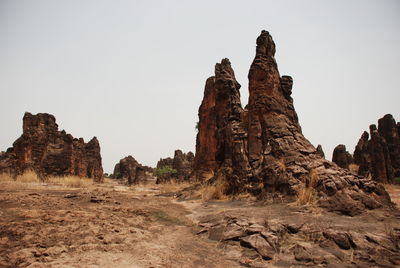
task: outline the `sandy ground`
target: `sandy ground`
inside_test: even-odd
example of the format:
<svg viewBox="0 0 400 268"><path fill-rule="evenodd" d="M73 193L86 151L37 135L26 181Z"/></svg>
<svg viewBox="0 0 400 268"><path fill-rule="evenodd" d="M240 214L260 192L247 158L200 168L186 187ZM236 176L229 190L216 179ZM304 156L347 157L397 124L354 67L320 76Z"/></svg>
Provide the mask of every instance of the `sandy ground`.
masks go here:
<svg viewBox="0 0 400 268"><path fill-rule="evenodd" d="M387 240L388 233L400 228L400 214L382 209L374 211L355 217L346 217L324 212L314 207L301 207L291 204L269 204L246 201L218 201L204 202L200 200L179 201L172 195L162 195L166 191L166 187L153 184L129 187L108 180L106 183L93 185L86 188L67 188L62 186L32 183L26 183L22 186L4 182L0 183L0 267L181 267L304 267L396 267L400 261L396 256L399 251L391 241L389 246L382 245ZM277 258L268 261L262 258L253 250L247 249L237 241L222 242L220 236L214 234L209 230L201 230L206 226L212 226L232 218L258 222L279 222L287 224L301 224L306 231L284 236L281 250L276 253ZM318 236L312 237L314 233L321 233L328 228L345 232L371 233L376 236L377 244L383 251L376 256L375 266L353 260L354 251L340 249L334 243L327 246L332 256L327 257L306 259L301 261L295 260L291 252L293 247L300 245L311 253L321 246ZM388 255L387 260L381 260L381 255ZM393 194L398 194L400 189L393 189ZM366 248L372 248L367 242L363 242Z"/></svg>

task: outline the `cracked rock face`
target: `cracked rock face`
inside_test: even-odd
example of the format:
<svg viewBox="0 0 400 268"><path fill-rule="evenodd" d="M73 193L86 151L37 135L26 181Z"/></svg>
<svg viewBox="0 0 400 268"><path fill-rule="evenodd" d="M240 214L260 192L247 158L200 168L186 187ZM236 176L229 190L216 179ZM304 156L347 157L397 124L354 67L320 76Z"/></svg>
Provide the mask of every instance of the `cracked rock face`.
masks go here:
<svg viewBox="0 0 400 268"><path fill-rule="evenodd" d="M226 194L232 194L243 192L249 192L260 197L269 192L279 192L289 196L295 196L299 190L312 184L319 194L319 204L328 204L338 212L342 209L346 210L346 206L354 202L360 205L363 210L366 206L362 198L339 201L332 197L345 191L347 196L354 191L360 191L362 196L375 191L378 203L388 204L390 199L387 193L383 190L375 182L354 176L347 170L341 168L322 158L320 152L303 136L291 95L293 86L293 79L289 76L280 76L275 58L275 44L270 34L263 30L257 40L256 55L250 67L248 76L249 82L249 101L246 107L242 108L240 101L240 85L236 80L231 64L228 59L224 59L215 65L215 75L207 79L203 100L199 110L199 125L196 146L195 168L194 172L198 180L216 179L217 175L223 174L227 182ZM334 206L329 202L336 202Z"/></svg>
<svg viewBox="0 0 400 268"><path fill-rule="evenodd" d="M43 113L33 115L27 112L23 118L23 134L13 144L13 146L0 156L0 172L10 172L16 174L20 174L29 169L36 171L41 176L45 176L54 175L58 176L71 175L93 178L98 181L102 180L103 174L102 161L100 153L100 145L96 137L95 137L86 144L82 138L77 139L63 130L59 132L54 115Z"/></svg>

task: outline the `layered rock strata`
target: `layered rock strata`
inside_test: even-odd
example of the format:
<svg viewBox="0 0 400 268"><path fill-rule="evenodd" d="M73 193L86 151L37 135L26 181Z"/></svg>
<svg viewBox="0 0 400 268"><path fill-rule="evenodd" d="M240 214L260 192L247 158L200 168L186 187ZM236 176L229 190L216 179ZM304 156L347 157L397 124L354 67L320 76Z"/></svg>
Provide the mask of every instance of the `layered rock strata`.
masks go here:
<svg viewBox="0 0 400 268"><path fill-rule="evenodd" d="M102 180L103 174L102 161L100 153L100 146L96 136L87 143L81 138L77 139L63 130L58 132L58 126L53 115L45 113L40 113L36 115L26 112L23 118L23 133L6 152L0 155L0 172L9 172L15 174L20 174L29 169L36 171L41 176L48 176L53 175L57 176L74 175L81 177L86 177L93 178L98 181Z"/></svg>
<svg viewBox="0 0 400 268"><path fill-rule="evenodd" d="M196 144L195 173L198 180L203 180L210 177L215 180L222 176L226 182L225 194L233 194L241 192L249 192L261 198L269 192L278 192L294 197L302 189L311 187L316 189L319 197L319 204L331 210L352 215L346 208L353 205L359 208L376 207L389 203L390 198L382 187L371 180L356 177L349 172L324 159L318 154L316 149L303 135L293 104L292 94L293 79L289 76L280 76L275 58L275 44L267 30L262 32L257 41L256 55L249 72L249 102L244 110L240 103L240 86L236 79L229 60L224 59L215 66L215 75L207 79L203 101L199 109L199 128ZM374 197L370 196L371 191L375 193ZM347 198L338 198L343 195Z"/></svg>

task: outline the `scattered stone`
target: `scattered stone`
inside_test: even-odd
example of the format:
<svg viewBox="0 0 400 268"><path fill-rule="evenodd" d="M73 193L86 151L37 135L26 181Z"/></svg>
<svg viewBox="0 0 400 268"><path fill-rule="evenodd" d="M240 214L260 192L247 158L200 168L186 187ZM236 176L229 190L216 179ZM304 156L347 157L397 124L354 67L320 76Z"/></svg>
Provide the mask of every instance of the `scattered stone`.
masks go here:
<svg viewBox="0 0 400 268"><path fill-rule="evenodd" d="M302 262L310 262L313 260L311 254L307 251L305 247L298 245L297 244L294 248L293 255L294 253L295 260Z"/></svg>
<svg viewBox="0 0 400 268"><path fill-rule="evenodd" d="M268 243L266 239L265 239L259 234L255 234L241 238L241 244L244 246L248 247L253 248L261 255L263 259L267 260L271 260L273 257L275 253L275 249Z"/></svg>
<svg viewBox="0 0 400 268"><path fill-rule="evenodd" d="M72 198L76 198L79 196L76 194L67 194L63 196L65 197L63 198L68 198L68 199Z"/></svg>

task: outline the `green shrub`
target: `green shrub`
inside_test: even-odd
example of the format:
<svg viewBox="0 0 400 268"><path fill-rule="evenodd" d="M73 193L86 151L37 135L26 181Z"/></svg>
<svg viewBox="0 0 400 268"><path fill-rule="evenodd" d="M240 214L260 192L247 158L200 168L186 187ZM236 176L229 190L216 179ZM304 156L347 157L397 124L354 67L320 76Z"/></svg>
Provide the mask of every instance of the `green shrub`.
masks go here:
<svg viewBox="0 0 400 268"><path fill-rule="evenodd" d="M177 173L177 170L173 169L171 166L162 166L164 167L156 168L155 170L155 174L157 178L161 178L163 177L170 176Z"/></svg>

